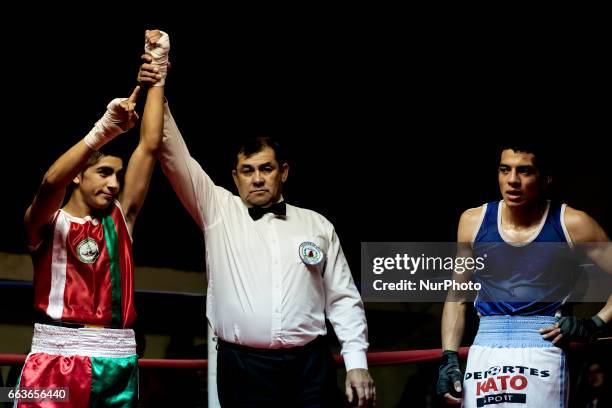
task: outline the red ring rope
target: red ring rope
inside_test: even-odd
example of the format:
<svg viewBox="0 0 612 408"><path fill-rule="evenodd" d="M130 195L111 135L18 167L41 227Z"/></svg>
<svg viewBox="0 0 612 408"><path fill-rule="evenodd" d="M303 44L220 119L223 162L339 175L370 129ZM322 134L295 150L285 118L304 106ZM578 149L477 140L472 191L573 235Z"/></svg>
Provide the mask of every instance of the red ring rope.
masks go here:
<svg viewBox="0 0 612 408"><path fill-rule="evenodd" d="M440 358L442 351L441 349L431 349L429 350L414 350L390 352L378 352L368 353L368 359L369 365L374 366L402 364L430 361ZM185 359L138 359L140 368L169 368L192 369L203 369L207 367L208 361L204 359L197 359L193 360ZM20 364L24 363L26 356L17 354L0 354L0 365L7 365ZM460 357L466 357L469 347L462 347L460 350ZM335 356L337 364L342 364L343 361L341 356Z"/></svg>
<svg viewBox="0 0 612 408"><path fill-rule="evenodd" d="M406 364L437 360L441 357L442 349L427 349L425 350L414 350L387 352L372 352L367 354L368 362L369 366L380 366ZM202 359L138 359L139 367L144 368L166 368L189 369L205 369L208 365L208 360ZM23 364L27 355L14 354L0 354L0 365ZM465 358L468 354L469 347L461 347L459 351L460 358ZM336 364L343 365L343 360L341 356L335 355ZM585 346L585 344L577 343L572 343L571 348L577 348Z"/></svg>

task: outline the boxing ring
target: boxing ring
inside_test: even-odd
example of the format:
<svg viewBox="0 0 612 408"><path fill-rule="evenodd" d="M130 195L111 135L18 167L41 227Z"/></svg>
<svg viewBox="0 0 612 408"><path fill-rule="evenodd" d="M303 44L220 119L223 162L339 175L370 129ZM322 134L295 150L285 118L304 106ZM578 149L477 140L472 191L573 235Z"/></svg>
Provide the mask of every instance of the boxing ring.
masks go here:
<svg viewBox="0 0 612 408"><path fill-rule="evenodd" d="M158 382L142 382L140 390L141 406L159 406L154 404L150 405L151 398L146 398L147 394L157 395L162 388L171 389L177 385L164 383L169 379L174 379L188 376L192 379L190 392L191 398L187 401L192 402L197 395L200 405L181 404L180 406L204 407L202 406L218 407L216 388L211 389L212 383L206 380L206 372L214 367L210 367L206 359L144 359L139 359L139 366L141 370L141 378L148 376L159 376ZM380 367L384 370L399 368L407 365L423 363L430 367L436 365L443 350L438 349L426 349L395 351L373 352L367 354L369 368ZM0 366L10 366L17 367L25 362L26 355L18 354L0 354ZM469 347L461 347L459 351L460 358L465 359L469 351ZM572 343L570 349L588 349L586 344ZM343 360L341 356L335 355L336 364L339 368L343 367ZM434 371L428 371L431 376L430 382L434 382L438 369ZM605 343L610 345L610 338L600 339L597 343ZM430 392L422 388L421 392L426 393ZM205 402L208 397L208 403Z"/></svg>
<svg viewBox="0 0 612 408"><path fill-rule="evenodd" d="M213 383L215 376L215 362L204 359L178 359L174 358L158 359L141 358L138 363L141 370L140 398L157 398L158 393L176 389L178 383L187 391L191 397L205 398L216 391ZM193 324L202 310L204 296L192 296L184 294L158 293L137 291L140 309L150 312L140 317L144 324L145 331L155 328L165 332L177 333L178 328L202 329L206 326L204 320L199 324ZM437 364L442 352L441 348L371 352L367 354L369 366L379 370L374 376L376 381L376 374L391 372L409 372L411 377L415 371L433 383L437 374ZM15 325L31 321L32 317L27 314L32 287L30 283L19 283L11 282L5 285L0 304L8 310L14 310L15 314L7 315ZM15 371L25 362L26 354L0 354L0 366L10 366L10 370ZM192 314L186 314L178 322L176 316L162 314L167 310L161 307L170 303L174 304L173 309L192 311ZM465 359L470 347L462 347L459 351L460 358ZM342 356L335 355L337 367L343 368ZM584 344L572 343L571 349L586 349ZM600 339L599 343L606 343L607 348L611 343L609 339ZM214 343L209 336L208 347L214 348ZM8 377L5 377L3 386L9 386ZM386 380L383 374L380 385ZM423 393L430 392L424 389L418 390ZM184 377L188 379L187 383L183 384ZM195 333L199 338L203 337L199 333ZM201 354L189 354L195 356Z"/></svg>
<svg viewBox="0 0 612 408"><path fill-rule="evenodd" d="M438 360L442 352L442 349L431 349L427 350L414 350L383 352L377 352L367 353L369 367L384 366L396 366ZM182 374L189 371L205 373L209 368L208 359L148 359L144 358L138 360L141 371L141 375L147 371L155 371L164 370L169 376L179 377L181 374L175 372L180 369ZM15 366L19 366L25 362L26 355L18 354L0 354L0 366L6 365ZM217 407L218 402L215 390L211 394L208 386L211 382L210 377L206 385L206 391L208 394L208 407ZM336 366L343 367L343 358L339 355L335 355ZM460 356L466 358L469 349L468 347L462 347L460 351ZM141 389L141 393L147 391ZM198 390L204 394L203 390ZM206 396L202 395L202 399Z"/></svg>

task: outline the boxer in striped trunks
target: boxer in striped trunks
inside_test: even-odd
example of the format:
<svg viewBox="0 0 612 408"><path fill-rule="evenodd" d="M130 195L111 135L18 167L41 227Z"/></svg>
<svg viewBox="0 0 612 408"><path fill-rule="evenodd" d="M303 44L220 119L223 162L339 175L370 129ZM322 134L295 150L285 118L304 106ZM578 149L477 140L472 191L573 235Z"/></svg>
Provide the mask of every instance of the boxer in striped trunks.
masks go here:
<svg viewBox="0 0 612 408"><path fill-rule="evenodd" d="M138 370L134 332L130 328L136 317L134 306L134 286L131 232L146 195L158 148L157 141L162 128L163 86L155 86L148 89L141 130L140 142L131 157L124 176L122 158L101 153L99 149L115 137L133 127L139 117L134 110L140 86L136 88L128 99L115 99L108 105L106 113L86 136L67 151L49 168L35 197L25 216L25 226L34 266L34 307L40 321L35 324L31 351L28 355L18 383L19 390L37 389L42 390L63 388L68 390L68 402L15 400L15 407L136 407L138 395ZM158 47L169 47L169 43L148 44L148 52ZM62 207L68 187L73 189L66 204Z"/></svg>

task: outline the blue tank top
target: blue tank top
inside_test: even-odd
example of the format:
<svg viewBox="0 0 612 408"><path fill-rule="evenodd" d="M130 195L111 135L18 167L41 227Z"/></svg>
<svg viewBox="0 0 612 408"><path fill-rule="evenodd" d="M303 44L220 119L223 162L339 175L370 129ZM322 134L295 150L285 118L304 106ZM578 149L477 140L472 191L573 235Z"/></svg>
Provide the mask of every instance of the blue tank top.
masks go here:
<svg viewBox="0 0 612 408"><path fill-rule="evenodd" d="M474 256L485 256L485 268L474 273L474 281L482 285L475 302L475 307L481 316L504 315L514 315L529 316L533 315L554 316L570 294L576 263L571 261L572 257L568 238L562 219L566 204L548 202L539 228L529 240L519 243L514 243L504 238L501 229L501 201L487 203L485 213L475 238L473 246Z"/></svg>

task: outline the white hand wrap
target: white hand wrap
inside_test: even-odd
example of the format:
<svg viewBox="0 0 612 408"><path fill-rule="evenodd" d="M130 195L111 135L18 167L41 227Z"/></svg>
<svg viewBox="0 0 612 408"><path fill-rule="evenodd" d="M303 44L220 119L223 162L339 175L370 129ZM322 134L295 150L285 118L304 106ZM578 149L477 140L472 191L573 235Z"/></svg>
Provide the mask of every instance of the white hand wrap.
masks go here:
<svg viewBox="0 0 612 408"><path fill-rule="evenodd" d="M120 134L126 131L124 128L128 120L128 114L120 105L121 102L127 100L126 98L114 98L107 106L107 110L100 120L98 120L92 129L83 139L86 145L93 150L97 150Z"/></svg>
<svg viewBox="0 0 612 408"><path fill-rule="evenodd" d="M151 55L153 59L151 64L158 68L161 79L152 86L164 86L167 73L170 45L169 37L167 33L160 31L161 35L160 39L155 43L152 44L145 40L145 52Z"/></svg>

